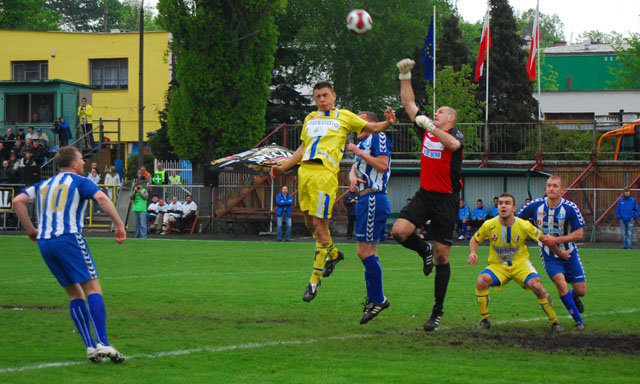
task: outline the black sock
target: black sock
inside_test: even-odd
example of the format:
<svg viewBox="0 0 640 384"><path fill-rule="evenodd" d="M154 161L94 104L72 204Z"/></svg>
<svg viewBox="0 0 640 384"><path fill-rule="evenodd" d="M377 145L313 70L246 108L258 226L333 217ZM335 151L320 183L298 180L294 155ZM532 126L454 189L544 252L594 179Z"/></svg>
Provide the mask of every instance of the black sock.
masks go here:
<svg viewBox="0 0 640 384"><path fill-rule="evenodd" d="M442 311L445 297L450 276L451 271L449 262L448 264L437 265L435 266L436 270L435 281L435 291L434 295L435 297L434 310Z"/></svg>
<svg viewBox="0 0 640 384"><path fill-rule="evenodd" d="M419 254L426 252L427 248L427 243L423 241L414 233L413 233L404 241L399 243L406 248L413 250Z"/></svg>

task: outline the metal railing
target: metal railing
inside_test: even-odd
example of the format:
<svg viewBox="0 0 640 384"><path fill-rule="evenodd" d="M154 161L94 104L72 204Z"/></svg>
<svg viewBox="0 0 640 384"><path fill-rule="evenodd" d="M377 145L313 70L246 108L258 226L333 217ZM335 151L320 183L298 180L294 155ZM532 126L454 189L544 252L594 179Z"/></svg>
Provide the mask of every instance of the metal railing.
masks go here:
<svg viewBox="0 0 640 384"><path fill-rule="evenodd" d="M583 121L559 121L540 123L488 123L461 123L456 126L465 136L465 159L478 159L486 157L498 160L515 160L534 159L539 153L547 160L589 160L591 155L596 151L598 140L604 133L621 127L624 123L614 122L601 122L587 120ZM391 139L393 146L393 158L419 158L421 138L417 137L411 124L401 123L393 126L385 132ZM301 124L284 124L273 128L259 145L275 143L295 151L300 144ZM615 153L617 137L604 142L599 152L599 159L612 160ZM626 149L625 155L640 158L640 153ZM347 143L358 141L352 132L347 139ZM351 154L345 150L345 157L349 158Z"/></svg>

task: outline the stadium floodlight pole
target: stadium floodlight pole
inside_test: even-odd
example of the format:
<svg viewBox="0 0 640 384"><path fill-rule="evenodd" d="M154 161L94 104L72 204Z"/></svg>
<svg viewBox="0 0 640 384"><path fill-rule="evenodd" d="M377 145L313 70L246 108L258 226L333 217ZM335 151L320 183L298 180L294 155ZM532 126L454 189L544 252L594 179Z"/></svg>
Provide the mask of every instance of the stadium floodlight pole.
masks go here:
<svg viewBox="0 0 640 384"><path fill-rule="evenodd" d="M436 40L437 42L436 35L436 27L437 23L436 12L436 5L434 3L433 9L434 30L433 28L434 35L433 42L434 47L433 52L433 106L433 110L432 119L435 115L436 111L436 65L437 53Z"/></svg>
<svg viewBox="0 0 640 384"><path fill-rule="evenodd" d="M143 115L144 108L143 99L143 63L144 41L144 34L143 30L144 26L144 0L142 0L140 7L140 18L139 41L139 91L138 132L138 169L144 166L144 152L143 148L144 144Z"/></svg>

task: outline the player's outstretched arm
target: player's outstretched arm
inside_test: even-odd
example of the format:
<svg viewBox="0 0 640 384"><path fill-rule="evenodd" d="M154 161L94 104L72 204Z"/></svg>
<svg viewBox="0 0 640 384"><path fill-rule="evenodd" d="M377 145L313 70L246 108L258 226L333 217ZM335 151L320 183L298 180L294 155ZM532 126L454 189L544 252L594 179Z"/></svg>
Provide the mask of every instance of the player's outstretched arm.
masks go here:
<svg viewBox="0 0 640 384"><path fill-rule="evenodd" d="M391 126L396 123L396 118L395 114L389 106L385 112L385 121L381 122L368 122L363 131L371 132L375 134L375 133L379 133L385 130Z"/></svg>
<svg viewBox="0 0 640 384"><path fill-rule="evenodd" d="M285 172L300 162L302 159L304 151L304 143L302 143L290 158L285 161L282 165L278 166L273 166L270 171L270 177L274 179L277 174Z"/></svg>
<svg viewBox="0 0 640 384"><path fill-rule="evenodd" d="M94 194L93 198L100 206L102 211L108 214L114 223L115 227L115 241L118 243L123 243L126 239L126 233L124 225L118 214L116 209L113 203L109 198L104 192L100 190Z"/></svg>
<svg viewBox="0 0 640 384"><path fill-rule="evenodd" d="M364 160L368 164L377 170L381 172L385 172L388 170L389 162L389 156L385 155L381 155L374 157L359 149L358 146L352 143L348 143L347 149Z"/></svg>
<svg viewBox="0 0 640 384"><path fill-rule="evenodd" d="M14 198L13 202L14 208L16 215L22 224L26 231L28 236L35 242L38 231L32 223L29 217L28 213L27 206L29 202L29 197L25 193L21 193Z"/></svg>

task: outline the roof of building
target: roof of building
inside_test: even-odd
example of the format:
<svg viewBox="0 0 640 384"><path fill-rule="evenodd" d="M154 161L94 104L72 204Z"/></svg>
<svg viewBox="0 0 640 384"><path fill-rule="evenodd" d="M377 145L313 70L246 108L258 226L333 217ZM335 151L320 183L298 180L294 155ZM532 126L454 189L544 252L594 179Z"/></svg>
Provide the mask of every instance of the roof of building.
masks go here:
<svg viewBox="0 0 640 384"><path fill-rule="evenodd" d="M66 84L70 85L89 89L93 89L94 87L90 85L59 79L49 79L45 80L22 81L6 80L0 80L0 85L25 85L58 84Z"/></svg>
<svg viewBox="0 0 640 384"><path fill-rule="evenodd" d="M544 48L544 53L549 56L561 56L568 55L566 56L585 55L597 55L616 54L611 43L596 44L585 42L585 43L565 45ZM631 46L623 42L622 47L627 49Z"/></svg>

